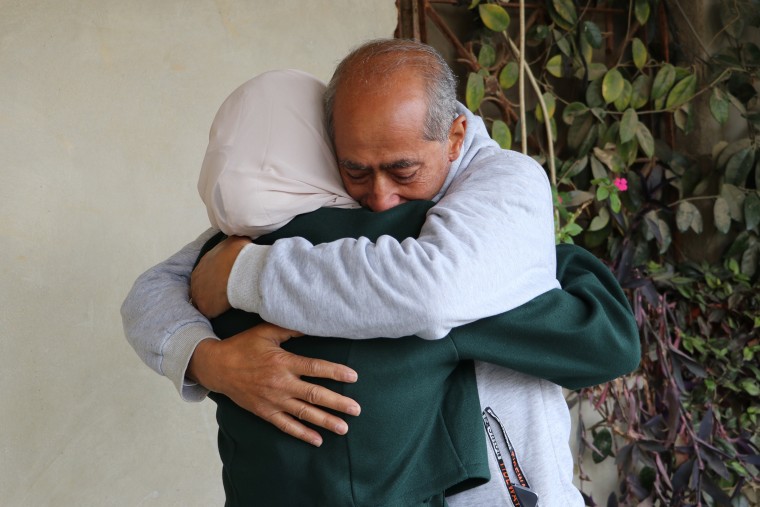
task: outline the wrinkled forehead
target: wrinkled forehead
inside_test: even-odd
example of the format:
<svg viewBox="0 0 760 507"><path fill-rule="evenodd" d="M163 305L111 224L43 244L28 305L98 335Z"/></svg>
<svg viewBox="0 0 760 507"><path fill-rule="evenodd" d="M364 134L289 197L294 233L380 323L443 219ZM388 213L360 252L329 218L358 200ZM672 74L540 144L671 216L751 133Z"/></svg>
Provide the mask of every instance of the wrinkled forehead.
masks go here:
<svg viewBox="0 0 760 507"><path fill-rule="evenodd" d="M427 111L427 96L421 78L413 73L396 72L389 75L380 75L373 78L346 80L336 91L333 113L333 119L337 142L341 134L351 133L357 130L371 130L375 128L418 128L421 136Z"/></svg>
<svg viewBox="0 0 760 507"><path fill-rule="evenodd" d="M424 92L426 85L424 74L417 64L391 62L385 65L382 58L369 61L354 64L348 67L338 83L336 89L336 100L343 96L347 96L358 93L368 97L375 96L381 96L398 94L402 90L413 88Z"/></svg>

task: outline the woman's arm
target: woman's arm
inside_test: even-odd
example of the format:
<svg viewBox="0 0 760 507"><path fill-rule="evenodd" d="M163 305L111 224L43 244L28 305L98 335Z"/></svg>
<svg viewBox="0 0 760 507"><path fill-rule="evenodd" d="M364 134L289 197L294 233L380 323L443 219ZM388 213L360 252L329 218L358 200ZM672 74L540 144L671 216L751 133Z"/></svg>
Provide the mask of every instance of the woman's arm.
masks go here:
<svg viewBox="0 0 760 507"><path fill-rule="evenodd" d="M627 299L617 281L607 267L590 253L575 245L561 245L557 247L558 277L564 289L550 291L509 312L454 329L451 334L463 358L482 360L551 381L570 389L577 389L606 382L635 369L639 364L641 353L638 329Z"/></svg>

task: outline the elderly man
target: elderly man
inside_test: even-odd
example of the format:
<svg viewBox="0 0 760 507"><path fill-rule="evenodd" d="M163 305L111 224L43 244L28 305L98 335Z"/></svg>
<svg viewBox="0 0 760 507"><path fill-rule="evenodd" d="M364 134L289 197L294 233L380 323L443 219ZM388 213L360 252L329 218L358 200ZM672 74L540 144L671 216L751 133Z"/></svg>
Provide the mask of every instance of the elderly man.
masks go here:
<svg viewBox="0 0 760 507"><path fill-rule="evenodd" d="M432 200L438 203L430 209L417 239L340 240L316 247L303 239L284 239L268 247L230 240L207 255L194 276L193 298L204 312L215 316L228 308L227 292L234 307L260 313L268 321L314 335L354 338L417 336L430 339L440 339L456 326L515 308L556 287L550 196L544 172L528 158L500 150L488 138L481 121L459 106L447 107L446 94L453 95L451 72L435 53L423 45L398 41L383 41L366 45L350 55L339 67L327 92L327 115L343 180L349 194L371 210L382 211L413 200ZM181 384L189 355L188 375L205 387L220 392L296 437L319 444L320 436L291 416L343 434L348 430L344 422L318 406L356 414L359 408L352 400L297 379L302 375L352 381L354 372L339 365L287 356L273 367L252 335L217 343L209 329L185 303L181 288L175 287L173 302L162 303L161 310L176 308L146 330L135 324L136 300L147 294L156 300L168 290L144 289L151 278L174 270L173 262L179 260L178 271L186 278L198 242L141 280L124 306L125 330L145 359L152 351L169 363L175 382ZM559 348L535 351L544 355L543 370L528 361L508 366L576 386L588 381L603 381L629 370L638 358L628 335L620 340L629 357L610 358L605 353L619 344L585 343L582 328L574 343L555 343ZM525 380L499 368L477 363L478 392L484 405L507 405L508 389ZM595 367L599 376L582 372L552 372L564 358ZM567 470L546 498L577 502L579 496L568 493ZM545 414L522 421L522 427L544 426L550 435L553 418ZM271 390L261 378L273 376L288 379L279 390ZM473 504L488 505L495 496L468 497ZM542 451L551 467L553 441ZM181 389L204 393L198 386L182 385ZM314 288L325 297L313 298Z"/></svg>

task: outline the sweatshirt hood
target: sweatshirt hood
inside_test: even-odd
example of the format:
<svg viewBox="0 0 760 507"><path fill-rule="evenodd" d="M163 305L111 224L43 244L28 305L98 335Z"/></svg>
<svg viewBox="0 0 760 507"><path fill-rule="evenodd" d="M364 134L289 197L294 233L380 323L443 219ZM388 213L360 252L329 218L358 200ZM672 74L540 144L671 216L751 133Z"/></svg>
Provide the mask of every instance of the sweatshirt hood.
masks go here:
<svg viewBox="0 0 760 507"><path fill-rule="evenodd" d="M465 106L461 103L457 103L457 113L465 115L466 121L466 130L464 142L459 156L451 165L446 179L441 189L432 200L437 203L447 191L451 183L458 174L465 168L469 166L475 156L480 153L482 149L489 146L497 149L501 149L497 143L492 140L481 117L474 114Z"/></svg>

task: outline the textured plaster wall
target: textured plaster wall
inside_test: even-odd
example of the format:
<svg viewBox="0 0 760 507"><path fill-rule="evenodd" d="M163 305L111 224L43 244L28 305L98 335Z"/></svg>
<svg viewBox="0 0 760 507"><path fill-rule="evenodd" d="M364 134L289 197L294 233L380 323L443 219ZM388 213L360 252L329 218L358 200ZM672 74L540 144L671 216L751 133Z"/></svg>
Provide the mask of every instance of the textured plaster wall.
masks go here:
<svg viewBox="0 0 760 507"><path fill-rule="evenodd" d="M187 404L180 401L171 384L143 366L123 337L118 306L138 274L179 248L208 226L195 186L211 120L222 100L241 82L268 68L297 67L327 79L339 58L362 39L392 35L396 13L392 0L214 0L58 0L54 1L0 0L0 386L0 503L4 506L223 505L213 403Z"/></svg>

